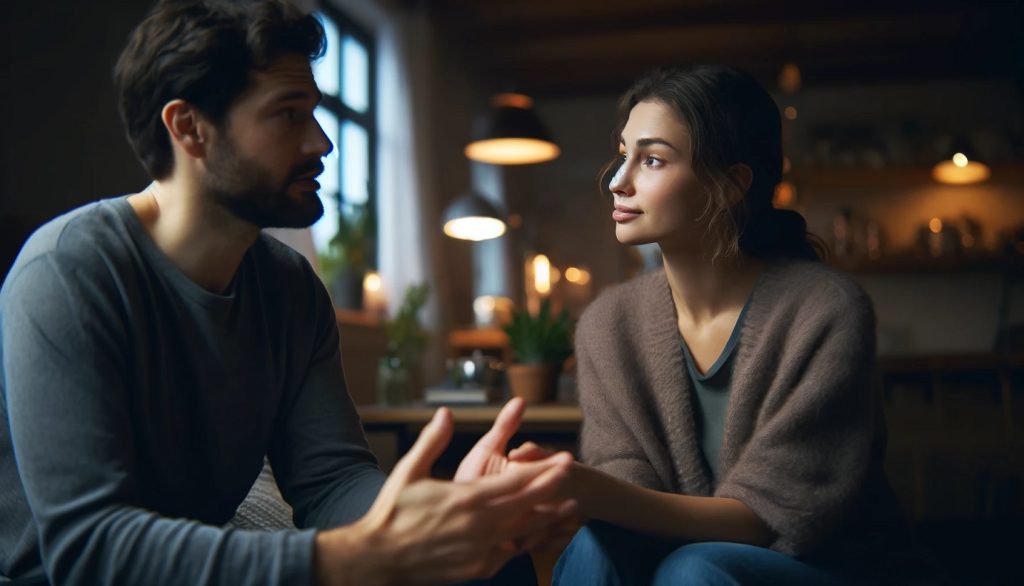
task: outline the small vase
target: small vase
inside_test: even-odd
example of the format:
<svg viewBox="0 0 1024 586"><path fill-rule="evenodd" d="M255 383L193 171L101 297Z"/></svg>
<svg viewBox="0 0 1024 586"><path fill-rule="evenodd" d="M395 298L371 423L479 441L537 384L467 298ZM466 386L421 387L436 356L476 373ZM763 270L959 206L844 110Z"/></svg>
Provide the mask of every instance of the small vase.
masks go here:
<svg viewBox="0 0 1024 586"><path fill-rule="evenodd" d="M411 382L410 369L406 363L397 357L385 357L380 359L378 367L377 387L379 403L383 405L396 406L408 404L411 398L410 393Z"/></svg>
<svg viewBox="0 0 1024 586"><path fill-rule="evenodd" d="M538 404L552 401L555 397L560 366L551 364L512 364L506 369L511 395L522 397L527 404Z"/></svg>

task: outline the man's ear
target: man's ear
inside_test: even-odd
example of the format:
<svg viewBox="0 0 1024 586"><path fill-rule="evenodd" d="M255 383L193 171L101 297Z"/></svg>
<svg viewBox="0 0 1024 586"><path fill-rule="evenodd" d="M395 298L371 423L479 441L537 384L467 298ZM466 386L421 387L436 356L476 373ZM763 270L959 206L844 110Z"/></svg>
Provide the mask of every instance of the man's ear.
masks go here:
<svg viewBox="0 0 1024 586"><path fill-rule="evenodd" d="M753 172L749 165L742 163L737 163L729 166L729 172L737 182L742 189L741 196L744 196L751 186L753 177Z"/></svg>
<svg viewBox="0 0 1024 586"><path fill-rule="evenodd" d="M195 108L183 100L175 99L164 106L161 113L162 121L169 134L171 141L179 146L188 155L197 158L205 157L206 146L209 130L208 126Z"/></svg>

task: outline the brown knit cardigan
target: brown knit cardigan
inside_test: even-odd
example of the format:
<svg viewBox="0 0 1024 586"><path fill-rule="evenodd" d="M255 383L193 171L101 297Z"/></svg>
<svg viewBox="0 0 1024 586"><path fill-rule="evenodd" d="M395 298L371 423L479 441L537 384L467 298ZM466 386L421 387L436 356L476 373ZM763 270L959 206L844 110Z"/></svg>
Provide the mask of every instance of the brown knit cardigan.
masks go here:
<svg viewBox="0 0 1024 586"><path fill-rule="evenodd" d="M892 543L884 538L903 526L881 469L886 435L880 409L875 353L875 320L870 300L860 288L840 274L817 262L775 261L767 264L752 292L737 348L722 443L718 483L714 483L701 455L695 427L691 385L687 376L673 301L663 269L605 291L582 315L576 334L579 398L584 417L581 438L581 460L607 473L643 487L689 495L731 497L745 503L778 534L771 548L794 556L816 555L861 563Z"/></svg>

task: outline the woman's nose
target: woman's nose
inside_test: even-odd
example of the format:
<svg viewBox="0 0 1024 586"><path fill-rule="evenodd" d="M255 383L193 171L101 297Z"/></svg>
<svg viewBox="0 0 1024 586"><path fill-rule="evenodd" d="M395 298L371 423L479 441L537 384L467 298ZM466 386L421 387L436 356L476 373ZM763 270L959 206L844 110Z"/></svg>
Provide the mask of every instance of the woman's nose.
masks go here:
<svg viewBox="0 0 1024 586"><path fill-rule="evenodd" d="M632 196L631 182L629 175L627 162L623 161L617 167L609 183L609 190L614 194L622 196Z"/></svg>

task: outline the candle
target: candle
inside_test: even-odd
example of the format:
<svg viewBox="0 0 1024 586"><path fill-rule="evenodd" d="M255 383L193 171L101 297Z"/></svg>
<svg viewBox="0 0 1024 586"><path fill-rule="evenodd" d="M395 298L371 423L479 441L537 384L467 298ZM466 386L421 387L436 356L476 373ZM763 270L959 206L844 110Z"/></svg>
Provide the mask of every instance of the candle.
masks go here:
<svg viewBox="0 0 1024 586"><path fill-rule="evenodd" d="M382 280L380 276L377 272L369 272L364 276L363 285L363 301L364 311L380 317L385 316L387 309L387 303Z"/></svg>

